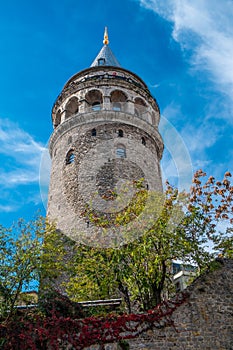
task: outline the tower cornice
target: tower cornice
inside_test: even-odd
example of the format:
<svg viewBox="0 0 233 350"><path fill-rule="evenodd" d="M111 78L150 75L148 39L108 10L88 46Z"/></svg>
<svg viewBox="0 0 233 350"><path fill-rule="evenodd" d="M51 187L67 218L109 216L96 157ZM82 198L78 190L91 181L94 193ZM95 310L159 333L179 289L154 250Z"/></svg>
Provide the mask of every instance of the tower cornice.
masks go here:
<svg viewBox="0 0 233 350"><path fill-rule="evenodd" d="M130 84L139 91L140 90L145 94L147 98L154 102L154 108L159 111L159 106L156 99L151 95L150 91L147 86L141 78L136 74L126 69L119 67L109 66L107 67L91 67L83 70L79 72L74 75L67 81L58 97L55 102L52 109L52 116L57 110L64 99L65 99L75 92L83 88L90 87L92 83L96 86L97 85L103 85L107 83L115 84L119 86L120 85Z"/></svg>

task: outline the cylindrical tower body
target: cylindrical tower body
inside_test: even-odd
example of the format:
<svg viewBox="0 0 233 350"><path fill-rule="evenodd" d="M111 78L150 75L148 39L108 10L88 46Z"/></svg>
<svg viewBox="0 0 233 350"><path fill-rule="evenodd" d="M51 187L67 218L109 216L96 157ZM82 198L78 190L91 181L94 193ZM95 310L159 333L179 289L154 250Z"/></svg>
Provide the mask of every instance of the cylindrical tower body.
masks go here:
<svg viewBox="0 0 233 350"><path fill-rule="evenodd" d="M163 149L163 143L158 130L160 115L156 100L152 97L145 83L135 74L119 66L107 45L104 46L91 67L76 74L67 82L55 103L52 112L54 130L50 140L49 149L52 162L47 214L50 220L56 220L57 228L72 239L88 244L100 244L107 246L117 243L121 244L126 239L121 236L126 229L130 230L130 221L135 222L135 216L127 221L122 220L126 210L130 211L136 199L139 181L146 191L153 191L162 192L162 185L160 165Z"/></svg>

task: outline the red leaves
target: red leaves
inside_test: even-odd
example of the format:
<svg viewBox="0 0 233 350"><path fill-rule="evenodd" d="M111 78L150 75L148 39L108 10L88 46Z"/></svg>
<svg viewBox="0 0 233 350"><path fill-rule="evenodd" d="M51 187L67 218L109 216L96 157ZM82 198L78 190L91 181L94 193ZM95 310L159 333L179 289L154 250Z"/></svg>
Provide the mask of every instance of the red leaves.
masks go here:
<svg viewBox="0 0 233 350"><path fill-rule="evenodd" d="M74 319L54 316L50 317L37 316L29 320L22 319L13 321L8 326L4 335L8 341L4 349L11 350L20 348L22 350L36 350L50 348L57 350L62 346L72 345L75 349L80 350L94 344L116 342L123 339L129 339L134 338L143 332L149 329L159 322L171 324L170 316L178 306L185 302L186 295L178 295L177 300L165 302L144 314L133 314L118 316L110 315L105 318L92 317L84 319Z"/></svg>

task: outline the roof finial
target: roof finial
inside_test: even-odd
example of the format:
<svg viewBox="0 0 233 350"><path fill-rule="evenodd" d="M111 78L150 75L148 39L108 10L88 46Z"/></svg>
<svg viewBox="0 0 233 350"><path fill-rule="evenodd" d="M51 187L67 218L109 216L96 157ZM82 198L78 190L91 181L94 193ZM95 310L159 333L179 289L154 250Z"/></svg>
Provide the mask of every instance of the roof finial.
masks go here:
<svg viewBox="0 0 233 350"><path fill-rule="evenodd" d="M103 43L105 44L103 45L108 45L109 43L108 34L107 27L105 27L104 38Z"/></svg>

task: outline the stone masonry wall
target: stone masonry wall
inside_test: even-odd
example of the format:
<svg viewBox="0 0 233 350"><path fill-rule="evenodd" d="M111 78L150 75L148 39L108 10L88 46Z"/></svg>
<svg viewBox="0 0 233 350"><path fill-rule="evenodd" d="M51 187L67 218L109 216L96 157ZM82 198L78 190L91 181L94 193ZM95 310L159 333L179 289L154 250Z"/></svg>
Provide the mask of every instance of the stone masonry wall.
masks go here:
<svg viewBox="0 0 233 350"><path fill-rule="evenodd" d="M156 133L148 132L139 127L116 121L96 122L94 113L92 123L77 124L72 128L68 127L68 130L58 137L51 147L52 163L48 204L48 217L56 222L59 229L73 240L80 241L86 244L99 244L106 246L128 240L129 233L135 232L134 236L142 233L143 229L132 220L132 225L121 225L121 227L114 225L117 218L122 217L121 213L132 204L138 191L133 187L133 183L143 178L145 181L144 186L145 190L162 192L162 184L159 161L161 156L161 142L155 137ZM140 225L147 225L147 220L142 215L138 218ZM67 164L66 160L71 151L75 160ZM125 157L117 157L118 149L125 150ZM106 227L101 223L106 222L112 223L111 227ZM108 119L112 116L117 116L114 112L107 113ZM116 197L111 197L113 192L117 193ZM62 129L66 123L56 129ZM135 223L134 231L130 227ZM94 128L96 135L91 135ZM122 136L118 135L120 129ZM144 215L148 215L146 210ZM121 229L122 234L118 234Z"/></svg>
<svg viewBox="0 0 233 350"><path fill-rule="evenodd" d="M126 340L129 345L129 350L228 350L233 350L233 296L232 292L233 288L233 260L219 260L219 267L212 272L206 273L194 281L192 285L186 289L187 297L185 302L176 309L171 316L170 323L162 320L149 330L145 331L141 335L134 339ZM106 344L101 349L112 350L125 349L118 344ZM101 350L99 345L93 345L85 350Z"/></svg>

